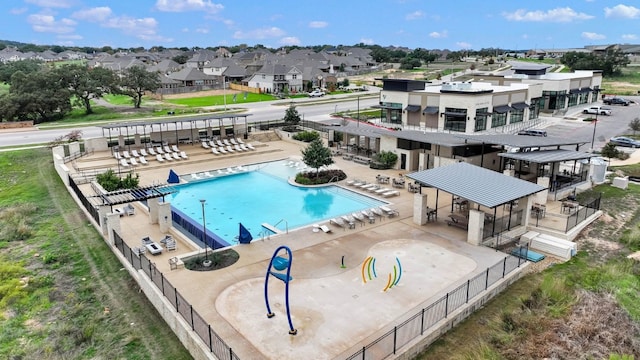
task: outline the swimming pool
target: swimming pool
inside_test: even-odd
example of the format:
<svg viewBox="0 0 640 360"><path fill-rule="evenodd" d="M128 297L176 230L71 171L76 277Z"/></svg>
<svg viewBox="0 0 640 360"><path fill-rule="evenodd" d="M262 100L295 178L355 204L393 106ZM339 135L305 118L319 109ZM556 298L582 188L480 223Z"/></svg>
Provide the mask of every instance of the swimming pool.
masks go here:
<svg viewBox="0 0 640 360"><path fill-rule="evenodd" d="M205 199L205 214L207 235L223 240L228 244L235 244L240 222L250 231L254 238L259 238L268 233L274 234L262 225L267 224L283 232L323 221L338 216L386 204L387 203L334 185L317 188L311 188L292 186L286 180L299 172L302 164L287 160L252 165L229 169L234 173L227 174L228 169L214 172L209 178L175 186L176 192L166 197L166 201L171 202L174 221L177 214L189 217L193 223L195 232L201 236L202 220L202 206L199 199ZM226 246L223 242L218 241L219 245Z"/></svg>

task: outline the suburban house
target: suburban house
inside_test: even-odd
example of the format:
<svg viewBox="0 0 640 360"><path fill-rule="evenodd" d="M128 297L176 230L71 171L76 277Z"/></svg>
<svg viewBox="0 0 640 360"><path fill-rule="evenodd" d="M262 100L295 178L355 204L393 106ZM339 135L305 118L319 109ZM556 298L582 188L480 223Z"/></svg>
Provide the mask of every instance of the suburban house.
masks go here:
<svg viewBox="0 0 640 360"><path fill-rule="evenodd" d="M271 93L280 93L287 89L291 92L303 92L303 84L302 73L294 66L288 66L281 64L268 64L264 66L250 77L247 82L248 86L260 89L262 92Z"/></svg>

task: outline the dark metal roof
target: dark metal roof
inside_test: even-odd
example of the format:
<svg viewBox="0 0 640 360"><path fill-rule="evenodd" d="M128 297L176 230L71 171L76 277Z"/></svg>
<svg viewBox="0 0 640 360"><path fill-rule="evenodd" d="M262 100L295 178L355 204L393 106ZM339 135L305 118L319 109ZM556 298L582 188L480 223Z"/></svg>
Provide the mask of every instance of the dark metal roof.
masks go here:
<svg viewBox="0 0 640 360"><path fill-rule="evenodd" d="M196 121L215 120L220 120L238 118L246 118L253 114L227 114L225 115L204 115L189 117L169 117L165 119L149 121L118 122L99 126L103 129L113 129L130 127L141 126L147 126L172 123L188 123Z"/></svg>
<svg viewBox="0 0 640 360"><path fill-rule="evenodd" d="M530 147L553 147L585 144L589 142L589 140L574 140L566 138L552 137L545 137L529 136L510 134L475 135L458 134L457 136L472 141L505 146L525 148Z"/></svg>
<svg viewBox="0 0 640 360"><path fill-rule="evenodd" d="M421 107L420 105L407 105L405 108L406 111L411 112L416 112L420 111Z"/></svg>
<svg viewBox="0 0 640 360"><path fill-rule="evenodd" d="M510 159L525 161L527 161L540 164L586 159L599 156L596 154L588 153L569 150L561 149L555 150L545 150L511 153L500 153L499 156Z"/></svg>
<svg viewBox="0 0 640 360"><path fill-rule="evenodd" d="M439 107L435 106L428 106L423 110L423 114L437 114L439 110Z"/></svg>
<svg viewBox="0 0 640 360"><path fill-rule="evenodd" d="M427 132L412 130L393 131L385 129L380 129L376 132L382 136L388 136L396 138L444 146L461 146L467 144L481 144L481 141L469 140L465 139L456 134L436 132Z"/></svg>
<svg viewBox="0 0 640 360"><path fill-rule="evenodd" d="M499 114L505 113L511 110L511 107L507 105L498 105L500 106L495 106L493 107L493 111L496 113L501 113Z"/></svg>
<svg viewBox="0 0 640 360"><path fill-rule="evenodd" d="M493 208L530 195L545 190L542 186L467 163L461 162L428 170L407 174L406 176L424 185L436 188L489 208Z"/></svg>
<svg viewBox="0 0 640 360"><path fill-rule="evenodd" d="M386 129L371 125L365 122L351 121L344 122L343 120L342 124L336 125L326 126L322 127L326 130L332 130L349 134L354 135L362 136L366 136L372 138L380 138L379 131L387 131L391 133L394 132Z"/></svg>
<svg viewBox="0 0 640 360"><path fill-rule="evenodd" d="M530 106L524 102L517 102L519 103L514 103L510 106L513 108L517 110L523 110L528 108Z"/></svg>

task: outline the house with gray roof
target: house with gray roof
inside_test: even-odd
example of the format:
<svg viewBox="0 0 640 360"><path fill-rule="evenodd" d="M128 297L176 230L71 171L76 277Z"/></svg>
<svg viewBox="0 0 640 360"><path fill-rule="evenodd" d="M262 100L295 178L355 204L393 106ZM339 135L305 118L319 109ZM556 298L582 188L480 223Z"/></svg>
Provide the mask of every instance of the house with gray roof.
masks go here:
<svg viewBox="0 0 640 360"><path fill-rule="evenodd" d="M292 92L303 92L303 86L302 73L297 67L280 64L274 64L270 63L265 65L259 70L257 71L247 80L248 86L260 89L263 93L282 93L286 90Z"/></svg>

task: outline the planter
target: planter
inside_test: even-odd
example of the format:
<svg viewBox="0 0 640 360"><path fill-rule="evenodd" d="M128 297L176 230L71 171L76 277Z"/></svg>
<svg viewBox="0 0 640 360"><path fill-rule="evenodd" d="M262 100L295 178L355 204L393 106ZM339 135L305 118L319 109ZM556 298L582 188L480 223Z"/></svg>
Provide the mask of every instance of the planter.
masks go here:
<svg viewBox="0 0 640 360"><path fill-rule="evenodd" d="M203 266L206 267L211 267L213 262L211 261L213 260L204 260L202 263Z"/></svg>

